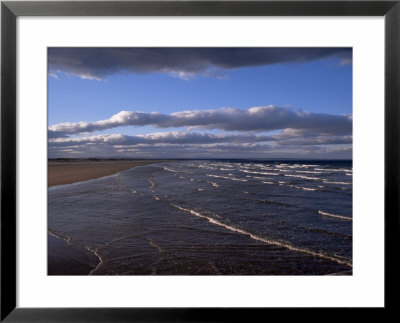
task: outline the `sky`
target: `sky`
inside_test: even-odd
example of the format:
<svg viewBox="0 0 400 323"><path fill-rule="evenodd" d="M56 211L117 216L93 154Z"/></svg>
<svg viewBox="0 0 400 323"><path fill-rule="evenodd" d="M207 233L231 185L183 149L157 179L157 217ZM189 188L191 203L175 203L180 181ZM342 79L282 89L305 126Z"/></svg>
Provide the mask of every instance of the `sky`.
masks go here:
<svg viewBox="0 0 400 323"><path fill-rule="evenodd" d="M48 48L48 158L55 158L209 158L282 159L286 158L307 159L352 159L352 48L123 48Z"/></svg>

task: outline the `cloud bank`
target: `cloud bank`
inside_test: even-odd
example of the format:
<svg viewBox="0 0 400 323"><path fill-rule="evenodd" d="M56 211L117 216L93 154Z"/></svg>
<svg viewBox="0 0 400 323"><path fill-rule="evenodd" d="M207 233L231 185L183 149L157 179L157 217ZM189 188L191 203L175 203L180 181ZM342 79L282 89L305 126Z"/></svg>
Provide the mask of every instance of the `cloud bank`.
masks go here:
<svg viewBox="0 0 400 323"><path fill-rule="evenodd" d="M132 136L117 134L92 136L88 137L68 138L60 138L49 141L49 147L73 146L77 144L98 144L102 143L112 145L124 145L155 144L204 144L227 143L247 143L260 142L275 141L276 138L269 136L244 135L222 134L212 134L193 132L185 132L174 131L170 132L163 132Z"/></svg>
<svg viewBox="0 0 400 323"><path fill-rule="evenodd" d="M222 75L217 71L247 67L291 63L302 63L332 57L339 58L342 64L349 64L352 60L352 48L346 48L68 48L61 47L48 49L49 74L56 75L57 71L83 78L100 80L113 73L168 73L188 80L192 75L199 74L217 76Z"/></svg>
<svg viewBox="0 0 400 323"><path fill-rule="evenodd" d="M352 136L319 136L304 138L281 139L280 135L272 136L260 136L241 134L234 135L230 134L216 135L200 133L170 132L133 136L128 136L119 134L107 135L100 135L76 138L61 138L50 140L48 146L50 158L65 157L114 157L147 158L278 158L328 158L351 158L352 148Z"/></svg>
<svg viewBox="0 0 400 323"><path fill-rule="evenodd" d="M73 146L83 144L97 144L120 145L124 146L145 144L199 144L236 143L234 144L265 142L272 142L277 145L288 144L293 145L315 145L338 144L350 144L352 141L352 136L323 136L323 135L304 137L294 135L288 136L284 134L272 135L272 136L248 134L213 134L194 132L187 132L174 131L170 132L161 132L142 135L131 136L119 134L98 135L85 137L69 138L63 138L51 139L49 142L49 147L58 147Z"/></svg>
<svg viewBox="0 0 400 323"><path fill-rule="evenodd" d="M188 132L173 131L169 132L161 132L132 136L117 134L97 135L82 137L74 137L50 139L48 145L50 158L61 157L128 157L151 158L238 158L244 157L249 158L301 158L302 156L318 158L332 156L336 158L351 158L352 148L352 136L311 135L303 136L299 132L283 133L272 135L258 135L245 133L233 134L210 134L202 132Z"/></svg>
<svg viewBox="0 0 400 323"><path fill-rule="evenodd" d="M298 134L313 133L336 135L342 135L351 134L352 130L352 117L345 115L337 115L307 112L280 107L270 106L254 107L246 110L234 108L223 108L212 110L192 110L177 112L171 114L151 113L128 111L122 111L112 116L108 119L92 122L62 123L50 126L48 130L49 138L67 137L71 135L101 131L118 127L135 126L146 126L150 125L157 128L175 128L184 127L206 129L216 129L227 131L265 132L284 129L291 129L292 133L296 130Z"/></svg>

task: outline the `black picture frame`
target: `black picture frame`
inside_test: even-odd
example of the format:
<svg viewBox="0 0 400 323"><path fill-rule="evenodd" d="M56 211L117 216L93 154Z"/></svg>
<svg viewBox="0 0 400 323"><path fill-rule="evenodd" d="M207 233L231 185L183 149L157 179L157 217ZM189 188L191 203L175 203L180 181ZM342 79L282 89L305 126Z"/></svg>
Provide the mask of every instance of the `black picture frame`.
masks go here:
<svg viewBox="0 0 400 323"><path fill-rule="evenodd" d="M246 308L89 308L16 308L17 291L16 280L16 243L17 239L16 224L16 166L17 162L16 149L16 136L17 130L16 115L16 19L20 16L384 16L385 22L385 307L374 310L380 316L383 311L396 310L396 291L399 281L396 262L398 251L400 221L399 216L400 195L399 190L400 151L399 146L400 94L400 0L360 1L273 1L264 0L260 1L85 1L2 1L1 6L1 296L1 321L8 322L201 322L230 322L242 320L243 315L254 318L246 321L262 320L266 309ZM281 312L289 308L268 310ZM293 309L299 312L304 313L301 309ZM333 314L332 309L324 309Z"/></svg>

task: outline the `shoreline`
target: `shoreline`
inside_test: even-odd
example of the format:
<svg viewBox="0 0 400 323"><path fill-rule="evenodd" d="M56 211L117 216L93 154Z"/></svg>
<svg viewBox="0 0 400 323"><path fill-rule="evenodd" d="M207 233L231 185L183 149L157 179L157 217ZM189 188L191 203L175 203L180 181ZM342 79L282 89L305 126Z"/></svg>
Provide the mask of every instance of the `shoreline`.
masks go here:
<svg viewBox="0 0 400 323"><path fill-rule="evenodd" d="M60 185L71 184L84 181L91 180L110 175L135 167L148 165L158 163L166 162L168 160L129 160L125 161L117 160L113 161L107 160L108 161L101 160L97 161L87 160L61 161L56 161L48 160L48 187L51 187Z"/></svg>
<svg viewBox="0 0 400 323"><path fill-rule="evenodd" d="M96 179L112 175L125 170L135 167L166 162L167 160L48 160L48 188L64 185L73 184ZM75 244L72 244L64 238L58 236L48 231L48 265L47 269L48 275L89 275L97 269L102 262L101 257L94 251Z"/></svg>
<svg viewBox="0 0 400 323"><path fill-rule="evenodd" d="M68 275L74 275L85 276L89 275L101 262L98 256L93 252L83 247L73 243L62 237L56 235L48 231L47 242L48 240L47 269L47 274L51 276Z"/></svg>

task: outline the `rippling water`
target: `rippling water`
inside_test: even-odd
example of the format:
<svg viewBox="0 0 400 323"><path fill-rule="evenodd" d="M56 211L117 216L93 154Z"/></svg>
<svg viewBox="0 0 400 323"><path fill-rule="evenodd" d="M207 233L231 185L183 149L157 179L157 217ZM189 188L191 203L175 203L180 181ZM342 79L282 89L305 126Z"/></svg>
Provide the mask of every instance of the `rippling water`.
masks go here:
<svg viewBox="0 0 400 323"><path fill-rule="evenodd" d="M80 183L50 188L48 196L48 215L49 233L54 237L62 238L70 245L90 253L91 257L79 259L91 267L87 274L98 275L300 275L352 274L352 165L351 161L220 161L176 161L133 168L108 177Z"/></svg>

